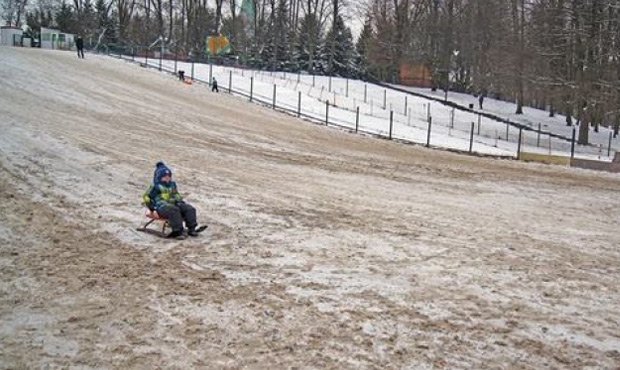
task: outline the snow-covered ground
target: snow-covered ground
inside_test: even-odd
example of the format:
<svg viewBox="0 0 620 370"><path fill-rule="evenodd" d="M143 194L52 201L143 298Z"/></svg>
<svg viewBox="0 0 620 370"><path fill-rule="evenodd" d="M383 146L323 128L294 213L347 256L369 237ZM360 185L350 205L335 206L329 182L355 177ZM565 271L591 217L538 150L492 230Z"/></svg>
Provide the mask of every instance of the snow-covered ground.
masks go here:
<svg viewBox="0 0 620 370"><path fill-rule="evenodd" d="M357 121L356 110L360 108L359 130L388 137L390 132L390 112L393 112L392 137L423 144L427 144L428 116L432 117L430 145L468 152L470 145L470 137L473 123L473 139L472 152L503 156L517 156L519 130L513 126L473 113L457 110L437 102L357 80L280 72L267 72L195 63L193 69L194 79L208 81L214 76L222 90L230 90L249 96L251 89L253 97L267 104L273 104L274 88L276 84L276 105L297 113L301 91L301 113L318 121L325 121L328 112L330 123L354 129ZM484 111L537 130L539 122L541 131L571 138L572 128L566 126L563 115L549 118L547 112L526 107L524 115L514 115L515 105L487 98L484 103ZM620 146L620 138L612 138L610 147L610 130L602 127L598 133L591 130L590 137L591 146L576 145L576 157L607 161L611 160ZM571 142L524 129L522 133L522 151L567 156L571 155ZM162 60L162 69L172 71L182 69L191 78L192 65L188 63ZM465 94L449 93L449 100L464 106L477 102L476 98ZM443 92L432 93L429 89L420 89L397 86L422 94L443 98ZM160 59L134 58L135 60L159 69ZM326 111L326 100L330 100L329 112Z"/></svg>
<svg viewBox="0 0 620 370"><path fill-rule="evenodd" d="M0 364L0 368L298 368L355 369L506 368L616 368L620 362L620 290L619 175L575 169L467 156L391 142L318 126L226 94L214 94L202 86L182 84L169 75L89 53L84 61L67 52L0 47ZM133 230L142 220L141 195L151 178L154 162L163 159L173 168L175 180L210 228L201 238L169 242Z"/></svg>

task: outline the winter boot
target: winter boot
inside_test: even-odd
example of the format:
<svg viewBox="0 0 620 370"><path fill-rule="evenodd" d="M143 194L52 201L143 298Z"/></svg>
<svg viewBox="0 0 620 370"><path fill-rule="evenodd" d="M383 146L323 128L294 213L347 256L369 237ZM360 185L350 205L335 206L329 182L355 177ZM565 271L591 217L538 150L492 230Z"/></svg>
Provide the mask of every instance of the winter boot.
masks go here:
<svg viewBox="0 0 620 370"><path fill-rule="evenodd" d="M182 228L181 230L175 230L168 234L167 237L168 238L180 239L179 240L185 239Z"/></svg>

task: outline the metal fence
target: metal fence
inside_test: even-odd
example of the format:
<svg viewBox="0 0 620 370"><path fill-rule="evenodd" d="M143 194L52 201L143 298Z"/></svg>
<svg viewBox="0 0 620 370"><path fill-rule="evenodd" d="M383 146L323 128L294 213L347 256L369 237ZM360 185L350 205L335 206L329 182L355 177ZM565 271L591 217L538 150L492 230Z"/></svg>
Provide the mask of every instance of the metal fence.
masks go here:
<svg viewBox="0 0 620 370"><path fill-rule="evenodd" d="M408 99L418 94L385 86L358 81L297 73L249 70L236 66L222 66L222 60L196 62L192 56L157 52L143 47L134 47L106 45L104 51L109 55L137 63L144 67L178 75L179 70L183 69L187 78L211 86L217 73L220 91L247 98L251 101L294 116L327 125L407 143L446 148L462 152L514 157L519 158L524 147L542 154L568 155L609 160L616 153L612 148L612 135L610 131L607 145L576 145L574 127L571 138L514 123L489 114L485 114L424 96L419 96L430 100L421 107L413 105ZM443 112L444 116L433 117L432 102ZM270 95L265 94L264 84L269 82L272 86ZM455 120L456 113L470 115L464 120ZM291 89L297 92L295 102L290 95ZM286 90L287 94L279 97L279 88ZM222 68L226 68L226 77L222 82ZM388 95L396 96L393 91L399 92L398 101ZM260 82L263 88L256 90L255 85ZM350 89L350 84L357 84L357 89ZM318 100L323 107L318 113ZM336 79L341 86L336 88Z"/></svg>

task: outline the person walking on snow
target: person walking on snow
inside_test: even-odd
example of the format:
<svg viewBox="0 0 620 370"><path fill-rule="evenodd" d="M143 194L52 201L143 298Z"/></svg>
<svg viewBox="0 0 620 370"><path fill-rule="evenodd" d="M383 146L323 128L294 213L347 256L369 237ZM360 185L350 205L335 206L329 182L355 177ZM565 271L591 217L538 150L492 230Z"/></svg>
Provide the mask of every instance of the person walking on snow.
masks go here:
<svg viewBox="0 0 620 370"><path fill-rule="evenodd" d="M77 50L78 58L80 58L84 59L83 45L83 41L82 37L78 35L75 41L76 48Z"/></svg>
<svg viewBox="0 0 620 370"><path fill-rule="evenodd" d="M219 92L218 88L218 84L216 79L214 78L216 77L213 77L212 82L212 92Z"/></svg>
<svg viewBox="0 0 620 370"><path fill-rule="evenodd" d="M169 238L184 238L184 230L183 223L187 228L187 234L193 237L198 236L196 216L196 209L190 204L185 202L178 191L176 183L172 179L172 171L162 162L158 162L156 166L153 185L147 191L143 197L145 205L150 209L156 211L159 215L167 220L172 230L167 236Z"/></svg>

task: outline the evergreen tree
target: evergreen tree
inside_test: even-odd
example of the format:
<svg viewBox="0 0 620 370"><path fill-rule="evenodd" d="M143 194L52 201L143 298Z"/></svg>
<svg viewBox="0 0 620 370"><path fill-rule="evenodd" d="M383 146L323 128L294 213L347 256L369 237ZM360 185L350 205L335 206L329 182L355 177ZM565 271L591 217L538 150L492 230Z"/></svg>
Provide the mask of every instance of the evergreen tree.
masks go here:
<svg viewBox="0 0 620 370"><path fill-rule="evenodd" d="M275 33L274 38L275 54L273 58L275 62L274 66L276 70L283 70L285 71L290 70L291 64L290 42L290 35L289 18L287 0L279 0L275 22L274 31Z"/></svg>
<svg viewBox="0 0 620 370"><path fill-rule="evenodd" d="M366 19L364 26L361 32L356 45L356 49L358 56L357 60L359 76L366 77L370 68L370 53L373 40L372 18L369 15Z"/></svg>
<svg viewBox="0 0 620 370"><path fill-rule="evenodd" d="M299 69L312 73L317 70L317 63L321 46L320 27L318 20L314 14L307 14L302 20L300 25L299 34L294 50L295 50L294 60Z"/></svg>
<svg viewBox="0 0 620 370"><path fill-rule="evenodd" d="M276 45L278 36L276 30L276 18L277 14L274 8L274 1L271 2L271 10L268 22L263 26L261 32L265 35L264 44L260 50L261 67L266 67L271 70L275 70L277 66L277 58Z"/></svg>
<svg viewBox="0 0 620 370"><path fill-rule="evenodd" d="M349 28L345 26L344 22L341 16L338 16L327 35L326 40L334 39L334 49L332 57L332 69L331 73L334 75L346 77L351 77L355 75L357 70L355 56L356 55L351 32ZM323 54L328 60L332 49L327 41L323 46L324 51Z"/></svg>
<svg viewBox="0 0 620 370"><path fill-rule="evenodd" d="M276 67L276 35L274 31L273 32L273 27L268 27L269 30L267 34L267 38L265 43L260 51L260 67L265 67L273 71Z"/></svg>
<svg viewBox="0 0 620 370"><path fill-rule="evenodd" d="M76 33L76 24L74 14L72 7L63 0L59 9L56 13L55 20L56 18L56 24L60 31L70 33Z"/></svg>

